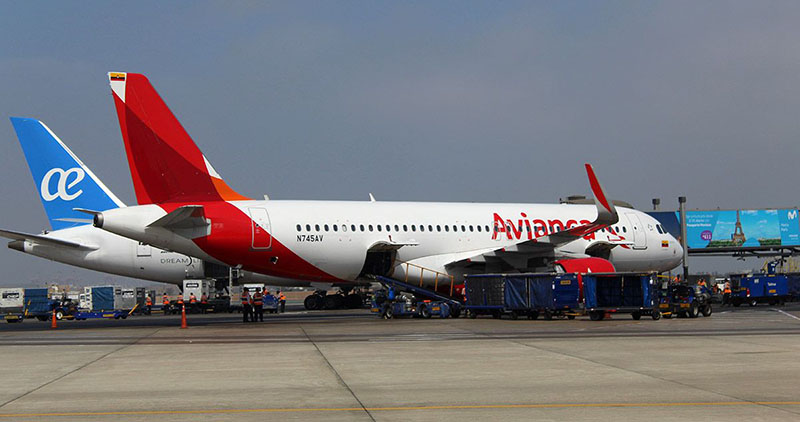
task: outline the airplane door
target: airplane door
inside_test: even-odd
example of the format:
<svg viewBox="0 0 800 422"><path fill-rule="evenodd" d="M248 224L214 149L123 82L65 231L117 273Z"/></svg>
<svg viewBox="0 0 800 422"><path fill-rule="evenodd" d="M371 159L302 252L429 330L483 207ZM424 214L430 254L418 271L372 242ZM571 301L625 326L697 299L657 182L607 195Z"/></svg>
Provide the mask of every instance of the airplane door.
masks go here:
<svg viewBox="0 0 800 422"><path fill-rule="evenodd" d="M631 224L631 230L633 234L634 249L647 249L646 235L646 231L644 229L644 227L639 218L635 213L627 213L626 215Z"/></svg>
<svg viewBox="0 0 800 422"><path fill-rule="evenodd" d="M150 257L151 255L151 245L140 242L139 242L137 246L137 257Z"/></svg>
<svg viewBox="0 0 800 422"><path fill-rule="evenodd" d="M248 208L251 220L251 247L254 249L271 249L271 225L267 211L263 208Z"/></svg>

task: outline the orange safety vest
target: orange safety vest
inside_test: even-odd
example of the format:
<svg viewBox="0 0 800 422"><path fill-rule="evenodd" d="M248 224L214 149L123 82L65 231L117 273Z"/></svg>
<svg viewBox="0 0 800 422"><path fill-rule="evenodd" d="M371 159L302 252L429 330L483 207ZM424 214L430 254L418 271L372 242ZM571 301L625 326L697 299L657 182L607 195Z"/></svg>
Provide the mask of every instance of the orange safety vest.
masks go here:
<svg viewBox="0 0 800 422"><path fill-rule="evenodd" d="M204 293L201 297L201 303L203 304L207 304L207 297Z"/></svg>
<svg viewBox="0 0 800 422"><path fill-rule="evenodd" d="M146 306L152 306L152 300L149 296L147 297L146 298Z"/></svg>
<svg viewBox="0 0 800 422"><path fill-rule="evenodd" d="M242 305L249 305L250 303L250 297L249 292L243 292L241 295L241 301Z"/></svg>
<svg viewBox="0 0 800 422"><path fill-rule="evenodd" d="M184 303L183 300L183 296L182 294L177 296L177 302L178 304L182 304Z"/></svg>
<svg viewBox="0 0 800 422"><path fill-rule="evenodd" d="M281 301L285 301L286 299L285 295L281 293L279 297L280 302Z"/></svg>
<svg viewBox="0 0 800 422"><path fill-rule="evenodd" d="M162 302L164 305L168 305L169 303L169 296L165 294L164 294L162 298Z"/></svg>
<svg viewBox="0 0 800 422"><path fill-rule="evenodd" d="M256 306L262 306L263 304L263 296L260 292L256 292L253 296L253 304Z"/></svg>
<svg viewBox="0 0 800 422"><path fill-rule="evenodd" d="M191 304L195 304L197 300L195 295L192 293L190 296L190 302Z"/></svg>

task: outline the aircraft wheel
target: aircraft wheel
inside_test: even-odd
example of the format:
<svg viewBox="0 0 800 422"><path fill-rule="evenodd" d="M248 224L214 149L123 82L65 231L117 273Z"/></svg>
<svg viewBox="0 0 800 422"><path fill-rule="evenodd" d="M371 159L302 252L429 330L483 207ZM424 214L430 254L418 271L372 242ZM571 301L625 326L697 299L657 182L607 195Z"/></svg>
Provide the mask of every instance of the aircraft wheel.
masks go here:
<svg viewBox="0 0 800 422"><path fill-rule="evenodd" d="M315 294L311 294L304 299L304 307L308 310L316 310L320 309L321 305L321 299L320 295Z"/></svg>
<svg viewBox="0 0 800 422"><path fill-rule="evenodd" d="M651 316L653 320L660 320L661 318L661 312L657 310L654 310Z"/></svg>
<svg viewBox="0 0 800 422"><path fill-rule="evenodd" d="M420 312L420 316L427 319L431 318L431 312L427 305L421 305Z"/></svg>

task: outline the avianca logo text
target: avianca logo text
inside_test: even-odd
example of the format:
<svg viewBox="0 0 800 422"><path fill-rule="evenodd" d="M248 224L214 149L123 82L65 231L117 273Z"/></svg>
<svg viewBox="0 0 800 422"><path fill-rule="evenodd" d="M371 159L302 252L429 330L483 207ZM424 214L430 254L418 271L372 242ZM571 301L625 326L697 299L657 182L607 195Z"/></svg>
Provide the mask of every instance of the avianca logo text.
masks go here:
<svg viewBox="0 0 800 422"><path fill-rule="evenodd" d="M41 183L40 190L41 195L44 200L49 202L59 198L65 201L72 201L84 192L80 189L73 193L67 192L85 178L85 171L80 168L73 168L66 170L59 168L53 168L46 173L43 178ZM57 174L58 176L56 193L52 193L50 187L51 178ZM73 180L69 181L70 177L74 174L75 176Z"/></svg>
<svg viewBox="0 0 800 422"><path fill-rule="evenodd" d="M494 226L492 237L493 240L499 240L503 232L507 240L521 240L524 238L530 240L569 229L576 226L590 224L591 222L587 220L568 220L565 222L559 219L552 219L548 220L538 219L529 219L526 213L522 212L519 219L514 220L510 219L505 219L496 213L493 214ZM610 225L604 228L608 233L608 240L614 242L621 242L626 239L615 231ZM596 240L595 230L582 237L586 240ZM623 248L628 249L628 245L619 245Z"/></svg>
<svg viewBox="0 0 800 422"><path fill-rule="evenodd" d="M575 226L592 223L587 220L569 220L565 222L558 219L542 220L544 219L529 219L526 213L522 212L517 220L504 219L497 213L493 213L494 225L492 239L497 241L503 232L508 240L520 240L524 237L529 240L569 229ZM583 237L588 240L594 240L595 237L593 232Z"/></svg>

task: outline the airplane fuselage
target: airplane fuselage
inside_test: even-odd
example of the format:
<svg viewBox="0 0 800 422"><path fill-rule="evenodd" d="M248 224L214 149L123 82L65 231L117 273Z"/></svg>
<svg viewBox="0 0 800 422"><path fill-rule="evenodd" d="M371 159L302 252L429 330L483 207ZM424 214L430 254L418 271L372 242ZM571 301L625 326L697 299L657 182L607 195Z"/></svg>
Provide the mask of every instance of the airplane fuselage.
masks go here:
<svg viewBox="0 0 800 422"><path fill-rule="evenodd" d="M492 204L458 203L381 202L248 200L189 203L202 206L208 227L171 230L147 225L186 203L136 206L106 211L102 217L102 227L106 230L156 246L274 276L324 282L347 282L362 276L367 252L382 248L396 249L393 275L403 275L402 262L461 277L447 268L447 264L593 221L598 209L592 205L558 204ZM641 211L618 207L620 219L612 228L599 231L555 249L550 258L586 257L586 250L596 243L613 244L607 257L619 271L666 271L678 265L682 254L677 241L667 233L658 230L656 220Z"/></svg>

